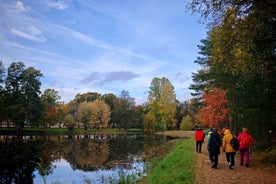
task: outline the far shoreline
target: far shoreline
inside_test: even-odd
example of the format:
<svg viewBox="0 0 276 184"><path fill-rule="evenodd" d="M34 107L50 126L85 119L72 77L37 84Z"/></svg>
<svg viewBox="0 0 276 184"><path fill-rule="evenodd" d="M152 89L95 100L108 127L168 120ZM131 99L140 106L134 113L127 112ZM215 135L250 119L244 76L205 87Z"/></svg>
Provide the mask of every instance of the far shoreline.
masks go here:
<svg viewBox="0 0 276 184"><path fill-rule="evenodd" d="M12 127L7 128L5 127L0 127L0 135L101 135L105 134L109 135L118 134L144 134L144 133L142 129L129 129L127 130L115 128L94 129L89 129L85 130L82 128L76 128L72 131L71 132L66 128L24 128L21 134L20 134L16 128ZM189 138L194 136L194 131L169 130L167 131L160 131L155 133L155 135L161 135L173 138Z"/></svg>
<svg viewBox="0 0 276 184"><path fill-rule="evenodd" d="M68 129L66 128L24 128L21 133L18 133L18 132L17 128L6 128L1 127L0 130L0 135L80 135L78 134L85 135L93 135L112 134L129 134L142 133L142 129L130 129L126 131L126 130L116 128L98 129L89 129L85 130L82 128L76 128L72 131L68 131Z"/></svg>

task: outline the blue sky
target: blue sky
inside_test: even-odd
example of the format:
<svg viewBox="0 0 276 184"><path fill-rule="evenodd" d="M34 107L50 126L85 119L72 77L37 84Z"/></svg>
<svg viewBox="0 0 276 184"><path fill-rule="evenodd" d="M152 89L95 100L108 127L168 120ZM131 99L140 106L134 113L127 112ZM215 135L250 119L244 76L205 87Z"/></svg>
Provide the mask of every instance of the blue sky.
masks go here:
<svg viewBox="0 0 276 184"><path fill-rule="evenodd" d="M147 100L150 83L154 77L167 77L175 88L177 99L183 101L191 98L188 88L192 82L191 73L196 72L200 67L194 63L198 55L197 45L207 36L205 26L199 23L200 17L191 15L185 8L187 0L63 0L24 0L20 1L6 0L0 0L0 58L7 69L11 62L23 61L27 67L32 66L39 70L43 73L41 90L43 91L48 88L54 89L58 91L62 101L68 102L73 99L77 93L96 92L103 94L112 93L119 97L122 90L128 91L131 97L136 99L137 104L141 104Z"/></svg>

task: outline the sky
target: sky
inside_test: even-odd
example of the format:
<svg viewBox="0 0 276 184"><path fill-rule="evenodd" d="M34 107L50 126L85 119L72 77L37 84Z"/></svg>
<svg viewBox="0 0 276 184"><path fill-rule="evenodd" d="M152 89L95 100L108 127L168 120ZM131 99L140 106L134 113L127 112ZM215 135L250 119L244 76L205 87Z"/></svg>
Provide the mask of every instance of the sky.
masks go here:
<svg viewBox="0 0 276 184"><path fill-rule="evenodd" d="M9 0L0 0L0 59L4 64L6 70L12 62L23 62L26 67L33 67L43 74L41 79L41 92L48 88L57 90L62 100L66 103L74 99L75 95L90 92L105 94L111 93L119 97L122 90L128 91L130 96L136 99L136 104L141 104L147 101L152 79L156 77L161 78L165 76L174 86L177 99L182 102L191 98L189 87L192 82L191 74L200 68L194 62L198 56L200 40L206 38L206 26L199 23L201 17L192 15L186 8L187 0L52 0L23 0L19 1Z"/></svg>

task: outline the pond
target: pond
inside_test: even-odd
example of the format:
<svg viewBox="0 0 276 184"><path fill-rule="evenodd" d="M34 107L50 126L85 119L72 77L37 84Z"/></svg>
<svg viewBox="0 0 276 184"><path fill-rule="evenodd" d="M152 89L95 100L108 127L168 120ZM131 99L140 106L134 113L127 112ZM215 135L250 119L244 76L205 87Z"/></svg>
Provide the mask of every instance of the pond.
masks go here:
<svg viewBox="0 0 276 184"><path fill-rule="evenodd" d="M33 183L37 184L52 183L91 183L95 184L110 183L118 183L119 179L130 177L139 178L145 174L146 163L143 158L155 148L165 143L168 139L163 136L148 137L140 134L134 135L78 135L70 136L64 135L56 136L23 136L19 137L13 136L0 136L0 183Z"/></svg>

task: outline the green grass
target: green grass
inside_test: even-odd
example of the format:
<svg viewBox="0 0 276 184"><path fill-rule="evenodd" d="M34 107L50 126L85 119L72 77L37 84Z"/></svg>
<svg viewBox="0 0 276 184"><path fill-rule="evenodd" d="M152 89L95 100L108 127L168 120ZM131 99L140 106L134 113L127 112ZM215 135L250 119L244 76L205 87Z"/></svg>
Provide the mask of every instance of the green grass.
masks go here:
<svg viewBox="0 0 276 184"><path fill-rule="evenodd" d="M175 147L174 147L172 151L167 154L164 158L157 158L151 161L151 167L146 177L141 180L140 179L140 183L153 184L173 184L194 183L195 177L195 167L196 157L194 145L194 140L191 138L187 139L180 139L176 141L179 141Z"/></svg>

